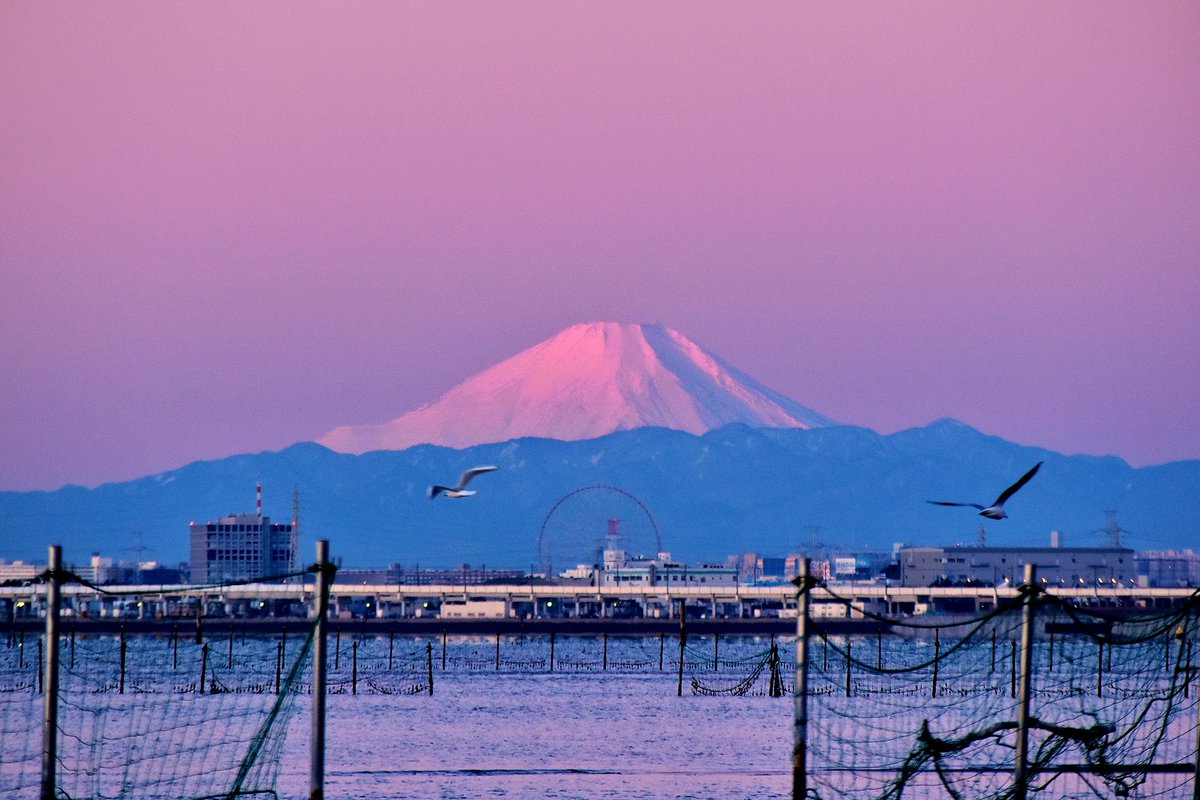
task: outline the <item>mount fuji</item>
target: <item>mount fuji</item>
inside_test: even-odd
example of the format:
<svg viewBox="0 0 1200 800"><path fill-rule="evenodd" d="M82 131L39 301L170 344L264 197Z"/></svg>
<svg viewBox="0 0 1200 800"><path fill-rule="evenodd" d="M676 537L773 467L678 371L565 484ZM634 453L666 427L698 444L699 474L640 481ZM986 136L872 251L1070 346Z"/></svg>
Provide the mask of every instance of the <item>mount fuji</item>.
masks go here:
<svg viewBox="0 0 1200 800"><path fill-rule="evenodd" d="M404 449L417 444L435 444L459 448L526 437L576 441L644 427L661 427L700 435L733 422L761 428L822 428L840 424L764 386L678 332L659 324L627 324L595 322L578 324L460 383L432 402L383 424L338 427L317 439L320 444L343 453Z"/></svg>

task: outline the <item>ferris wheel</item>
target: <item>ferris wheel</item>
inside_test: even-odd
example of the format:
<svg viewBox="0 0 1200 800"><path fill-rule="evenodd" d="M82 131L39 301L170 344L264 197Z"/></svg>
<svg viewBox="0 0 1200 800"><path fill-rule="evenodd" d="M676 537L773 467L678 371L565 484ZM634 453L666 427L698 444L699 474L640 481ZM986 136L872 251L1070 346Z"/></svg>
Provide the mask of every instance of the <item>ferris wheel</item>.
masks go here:
<svg viewBox="0 0 1200 800"><path fill-rule="evenodd" d="M629 491L610 484L593 484L580 487L566 493L551 506L540 525L537 538L537 568L548 577L578 565L593 565L601 563L603 550L607 548L619 548L632 557L654 558L663 549L658 525L648 507Z"/></svg>

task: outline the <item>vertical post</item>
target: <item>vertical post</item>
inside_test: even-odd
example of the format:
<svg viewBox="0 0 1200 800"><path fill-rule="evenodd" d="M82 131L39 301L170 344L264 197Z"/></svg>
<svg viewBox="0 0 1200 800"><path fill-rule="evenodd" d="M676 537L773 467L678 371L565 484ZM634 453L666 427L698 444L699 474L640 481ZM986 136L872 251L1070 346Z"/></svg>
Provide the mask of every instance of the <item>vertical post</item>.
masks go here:
<svg viewBox="0 0 1200 800"><path fill-rule="evenodd" d="M209 647L207 643L202 644L202 658L200 678L199 691L202 694L206 692L207 672L207 666ZM123 691L123 676L124 672L122 668L122 693ZM124 651L124 643L122 639L122 651Z"/></svg>
<svg viewBox="0 0 1200 800"><path fill-rule="evenodd" d="M550 673L554 671L555 649L555 632L551 630L550 637L550 646L549 669Z"/></svg>
<svg viewBox="0 0 1200 800"><path fill-rule="evenodd" d="M1054 668L1054 632L1052 628L1049 632L1048 653L1049 651L1048 660L1048 671L1053 674Z"/></svg>
<svg viewBox="0 0 1200 800"><path fill-rule="evenodd" d="M1103 662L1103 658L1104 646L1103 642L1098 642L1097 661L1097 671L1096 694L1098 698L1102 697Z"/></svg>
<svg viewBox="0 0 1200 800"><path fill-rule="evenodd" d="M434 689L434 682L432 662L432 643L427 641L427 680L428 694L432 696Z"/></svg>
<svg viewBox="0 0 1200 800"><path fill-rule="evenodd" d="M660 673L663 670L664 656L665 632L660 632L660 642L659 665L659 669Z"/></svg>
<svg viewBox="0 0 1200 800"><path fill-rule="evenodd" d="M1028 726L1032 685L1032 656L1034 633L1034 607L1036 571L1036 564L1026 562L1023 587L1024 599L1022 612L1021 651L1019 698L1017 698L1016 721L1017 725L1015 749L1014 782L1013 800L1025 800L1027 796L1028 782Z"/></svg>
<svg viewBox="0 0 1200 800"><path fill-rule="evenodd" d="M44 663L43 644L40 638L37 641L38 657L36 663L37 680L38 688L38 693L42 694L44 690Z"/></svg>
<svg viewBox="0 0 1200 800"><path fill-rule="evenodd" d="M685 601L682 598L679 602L680 606L679 614L680 624L679 647L678 677L677 688L677 696L682 696L683 676L684 670L685 650L687 634L686 629Z"/></svg>
<svg viewBox="0 0 1200 800"><path fill-rule="evenodd" d="M996 655L997 633L995 628L993 626L991 633L991 655L990 674L995 672Z"/></svg>
<svg viewBox="0 0 1200 800"><path fill-rule="evenodd" d="M809 599L809 558L800 559L797 581L800 587L797 597L797 633L793 736L793 769L792 800L804 800L807 796L807 743L808 651Z"/></svg>
<svg viewBox="0 0 1200 800"><path fill-rule="evenodd" d="M500 635L498 631L495 636L495 664L494 668L497 672L500 667Z"/></svg>
<svg viewBox="0 0 1200 800"><path fill-rule="evenodd" d="M126 643L125 626L122 624L119 634L119 655L120 659L119 686L119 693L124 695L125 686L126 664L127 643Z"/></svg>
<svg viewBox="0 0 1200 800"><path fill-rule="evenodd" d="M719 661L719 633L714 630L714 649L713 670L717 672Z"/></svg>
<svg viewBox="0 0 1200 800"><path fill-rule="evenodd" d="M56 796L57 733L58 715L58 661L59 655L58 632L61 598L61 545L50 545L49 552L47 594L46 631L47 649L44 668L43 725L43 740L40 800L54 800Z"/></svg>
<svg viewBox="0 0 1200 800"><path fill-rule="evenodd" d="M800 589L796 597L796 696L792 708L792 800L804 800L809 792L809 589L809 558L801 558L799 573L796 579Z"/></svg>
<svg viewBox="0 0 1200 800"><path fill-rule="evenodd" d="M442 629L441 646L441 669L444 673L446 669L447 657L447 633L445 628Z"/></svg>
<svg viewBox="0 0 1200 800"><path fill-rule="evenodd" d="M173 626L172 638L173 660L173 671L177 669L178 659L178 625Z"/></svg>
<svg viewBox="0 0 1200 800"><path fill-rule="evenodd" d="M852 648L852 643L848 636L846 642L845 667L845 695L847 698L851 696L851 679L852 675L851 670Z"/></svg>
<svg viewBox="0 0 1200 800"><path fill-rule="evenodd" d="M232 670L233 664L233 655L234 633L232 627L229 633L228 644L227 669Z"/></svg>
<svg viewBox="0 0 1200 800"><path fill-rule="evenodd" d="M203 593L197 599L195 618L195 644L201 644L203 640L202 621L205 600Z"/></svg>
<svg viewBox="0 0 1200 800"><path fill-rule="evenodd" d="M1171 638L1172 634L1169 630L1164 637L1164 670L1169 673L1170 672L1171 650Z"/></svg>
<svg viewBox="0 0 1200 800"><path fill-rule="evenodd" d="M280 641L281 663L286 662L286 625L281 626L281 637Z"/></svg>
<svg viewBox="0 0 1200 800"><path fill-rule="evenodd" d="M70 634L70 666L72 670L75 668L75 648L76 634L75 625L73 622Z"/></svg>
<svg viewBox="0 0 1200 800"><path fill-rule="evenodd" d="M388 668L390 672L393 667L394 630L394 626L389 632Z"/></svg>
<svg viewBox="0 0 1200 800"><path fill-rule="evenodd" d="M275 693L280 695L281 685L281 676L283 660L283 649L282 642L277 642L277 653L275 675Z"/></svg>
<svg viewBox="0 0 1200 800"><path fill-rule="evenodd" d="M935 629L935 647L931 693L931 697L937 697L937 687L939 674L940 660L940 633L939 629Z"/></svg>
<svg viewBox="0 0 1200 800"><path fill-rule="evenodd" d="M821 631L821 636L823 645L822 662L822 672L826 671L828 668L828 639L825 631Z"/></svg>
<svg viewBox="0 0 1200 800"><path fill-rule="evenodd" d="M357 662L358 640L352 640L352 694L357 695Z"/></svg>
<svg viewBox="0 0 1200 800"><path fill-rule="evenodd" d="M336 670L340 669L340 629L335 630L335 638L334 669Z"/></svg>
<svg viewBox="0 0 1200 800"><path fill-rule="evenodd" d="M882 628L877 628L877 669L882 670L883 666L882 659Z"/></svg>
<svg viewBox="0 0 1200 800"><path fill-rule="evenodd" d="M1200 702L1197 702L1197 717L1195 727L1195 760L1193 772L1193 787L1192 800L1200 800ZM1189 667L1191 663L1190 642L1189 639Z"/></svg>
<svg viewBox="0 0 1200 800"><path fill-rule="evenodd" d="M329 542L322 539L316 542L316 569L313 653L312 715L309 800L324 800L324 766L326 713L327 621L331 573L332 566L329 562Z"/></svg>
<svg viewBox="0 0 1200 800"><path fill-rule="evenodd" d="M607 660L608 638L608 633L606 630L603 634L602 659L602 670L607 671Z"/></svg>
<svg viewBox="0 0 1200 800"><path fill-rule="evenodd" d="M1015 640L1010 639L1010 698L1016 698L1017 684L1017 644Z"/></svg>

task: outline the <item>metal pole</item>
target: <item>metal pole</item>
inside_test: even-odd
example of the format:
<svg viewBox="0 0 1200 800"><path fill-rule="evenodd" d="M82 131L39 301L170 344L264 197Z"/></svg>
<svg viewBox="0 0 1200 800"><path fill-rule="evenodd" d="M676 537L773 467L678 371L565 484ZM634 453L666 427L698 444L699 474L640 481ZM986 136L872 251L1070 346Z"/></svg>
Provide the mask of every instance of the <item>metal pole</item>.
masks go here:
<svg viewBox="0 0 1200 800"><path fill-rule="evenodd" d="M680 622L679 649L677 696L682 696L683 679L686 641L687 636L686 627L685 600L681 599L679 616Z"/></svg>
<svg viewBox="0 0 1200 800"><path fill-rule="evenodd" d="M46 642L46 655L44 668L43 727L43 740L41 786L41 800L54 800L56 795L57 730L58 720L58 667L59 651L58 632L61 601L60 589L61 563L61 546L52 544L49 548L49 577L47 585Z"/></svg>
<svg viewBox="0 0 1200 800"><path fill-rule="evenodd" d="M1021 649L1019 682L1020 682L1016 713L1017 720L1014 773L1014 800L1026 800L1028 785L1028 726L1032 685L1032 655L1034 632L1034 595L1036 575L1036 564L1026 562L1025 569L1023 590L1025 594L1022 614Z"/></svg>
<svg viewBox="0 0 1200 800"><path fill-rule="evenodd" d="M315 610L313 652L312 721L309 800L324 800L324 769L326 710L327 620L330 585L329 541L322 539L316 541L316 559Z"/></svg>
<svg viewBox="0 0 1200 800"><path fill-rule="evenodd" d="M797 598L797 631L794 712L793 772L792 795L793 800L803 800L807 795L807 751L808 641L809 605L809 558L800 559L798 581L800 588Z"/></svg>

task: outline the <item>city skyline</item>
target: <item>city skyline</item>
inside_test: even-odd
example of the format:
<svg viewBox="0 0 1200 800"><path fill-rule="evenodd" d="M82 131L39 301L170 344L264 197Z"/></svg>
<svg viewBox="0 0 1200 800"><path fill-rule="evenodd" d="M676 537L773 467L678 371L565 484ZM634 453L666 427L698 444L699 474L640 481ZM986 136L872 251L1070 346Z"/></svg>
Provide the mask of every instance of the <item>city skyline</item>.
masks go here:
<svg viewBox="0 0 1200 800"><path fill-rule="evenodd" d="M887 433L950 416L1005 439L1067 453L1117 454L1136 466L1200 457L1200 353L1193 330L1200 299L1200 158L1199 9L1187 3L1011 4L998 8L922 2L895 6L504 3L496 6L154 5L46 7L0 1L0 131L0 246L1 490L121 481L202 460L312 440L336 426L381 423L430 401L463 380L579 321L662 322L716 352L766 386L835 419Z"/></svg>

